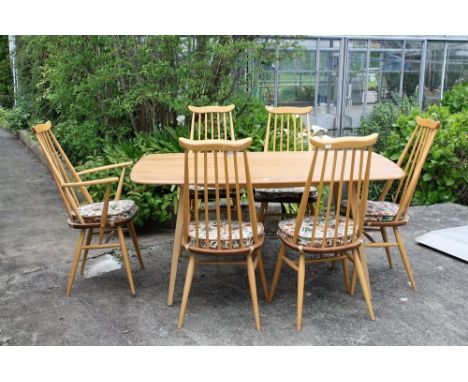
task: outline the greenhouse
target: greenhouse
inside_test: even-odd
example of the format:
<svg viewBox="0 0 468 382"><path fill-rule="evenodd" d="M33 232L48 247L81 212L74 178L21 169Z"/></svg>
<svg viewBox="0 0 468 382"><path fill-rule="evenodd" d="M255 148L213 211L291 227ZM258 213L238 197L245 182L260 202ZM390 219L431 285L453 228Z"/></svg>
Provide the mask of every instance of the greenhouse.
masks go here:
<svg viewBox="0 0 468 382"><path fill-rule="evenodd" d="M287 50L278 48L274 50L270 61L261 63L262 70L254 83L255 93L266 103L277 105L314 105L313 120L315 124L325 127L336 135L346 135L354 132L360 125L360 117L368 114L376 103L394 101L404 96L413 97L420 107L425 107L442 99L444 92L450 89L456 84L468 81L468 37L392 36L368 36L316 37L312 37L291 39L295 49L303 52L292 57Z"/></svg>

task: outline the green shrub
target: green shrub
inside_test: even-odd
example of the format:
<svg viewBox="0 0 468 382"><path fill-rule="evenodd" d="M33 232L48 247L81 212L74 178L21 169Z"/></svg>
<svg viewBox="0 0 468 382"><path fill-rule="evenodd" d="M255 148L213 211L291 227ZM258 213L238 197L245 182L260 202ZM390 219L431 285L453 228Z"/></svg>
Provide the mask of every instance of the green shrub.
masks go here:
<svg viewBox="0 0 468 382"><path fill-rule="evenodd" d="M441 121L441 127L437 132L430 152L423 168L422 174L413 198L413 203L419 205L432 204L446 202L456 202L468 205L468 135L467 131L468 121L468 112L452 114L448 107L433 105L425 112L421 112L415 109L410 114L401 114L398 118L395 131L389 136L383 154L394 160L398 159L415 127L415 119L416 115Z"/></svg>
<svg viewBox="0 0 468 382"><path fill-rule="evenodd" d="M152 153L161 153L182 152L177 140L180 136L189 137L189 128L180 127L175 129L167 128L149 135L142 133L138 134L133 138L123 142L112 143L108 142L103 145L102 154L88 157L86 162L79 166L80 170L129 161L135 163L144 155ZM174 186L148 186L136 184L130 180L131 167L127 169L121 199L132 199L139 206L139 211L135 219L135 224L140 226L149 221L164 222L171 218L176 211L178 199L179 189ZM105 186L90 187L90 193L94 200L104 200ZM103 176L102 172L88 175L86 179L97 179ZM109 170L106 175L113 176L119 176L121 170Z"/></svg>
<svg viewBox="0 0 468 382"><path fill-rule="evenodd" d="M458 84L454 86L451 90L445 93L443 98L442 105L449 108L450 112L456 113L468 110L468 84L464 84Z"/></svg>
<svg viewBox="0 0 468 382"><path fill-rule="evenodd" d="M21 104L11 109L6 109L0 108L0 124L5 127L12 132L15 133L22 129L28 128L29 123L31 115L28 109L25 104Z"/></svg>
<svg viewBox="0 0 468 382"><path fill-rule="evenodd" d="M415 100L405 96L398 100L396 104L392 102L379 103L375 105L371 112L368 116L361 116L361 126L360 133L363 135L367 135L375 132L379 133L379 137L374 149L378 152L382 151L385 147L389 135L395 130L395 126L398 118L402 113L405 114L410 113L412 109L416 107Z"/></svg>
<svg viewBox="0 0 468 382"><path fill-rule="evenodd" d="M363 119L365 129L362 133L378 132L380 136L379 143L376 147L376 151L395 161L399 158L415 126L415 117L419 115L425 118L431 118L441 121L441 126L436 135L433 145L423 168L422 174L414 195L413 203L419 205L447 202L457 202L463 204L468 204L468 114L466 93L467 94L468 85L465 84L445 93L443 105L433 105L424 112L408 103L401 105L376 105L368 118ZM370 189L370 198L376 198L382 189L382 184L374 183ZM388 115L384 115L387 110Z"/></svg>

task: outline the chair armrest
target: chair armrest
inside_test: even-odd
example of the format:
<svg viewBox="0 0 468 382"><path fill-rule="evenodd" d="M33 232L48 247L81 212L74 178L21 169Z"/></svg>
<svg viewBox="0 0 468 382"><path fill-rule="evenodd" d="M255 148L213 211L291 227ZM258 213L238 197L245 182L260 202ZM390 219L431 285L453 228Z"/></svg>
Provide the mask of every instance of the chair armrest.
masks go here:
<svg viewBox="0 0 468 382"><path fill-rule="evenodd" d="M107 178L93 180L79 182L65 183L61 185L61 187L66 188L71 187L75 187L88 186L100 184L108 184L113 183L119 181L119 178L115 177L111 177Z"/></svg>
<svg viewBox="0 0 468 382"><path fill-rule="evenodd" d="M82 170L84 171L77 172L78 175L82 175L96 172L101 171L118 168L127 167L133 164L133 162L123 162L121 163L113 164L99 167L90 169Z"/></svg>

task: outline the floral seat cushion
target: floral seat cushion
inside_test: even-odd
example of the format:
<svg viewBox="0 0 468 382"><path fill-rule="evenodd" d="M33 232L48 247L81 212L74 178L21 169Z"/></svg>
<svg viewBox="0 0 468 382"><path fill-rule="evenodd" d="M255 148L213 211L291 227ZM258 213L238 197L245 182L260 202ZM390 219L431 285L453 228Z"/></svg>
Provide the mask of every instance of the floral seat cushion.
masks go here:
<svg viewBox="0 0 468 382"><path fill-rule="evenodd" d="M254 190L255 200L260 201L268 201L272 202L276 201L280 202L281 201L300 201L304 192L304 187L291 187L289 188L258 188ZM311 187L309 195L309 200L316 200L317 196L317 190L315 187Z"/></svg>
<svg viewBox="0 0 468 382"><path fill-rule="evenodd" d="M134 201L130 200L121 200L117 201L109 201L107 221L110 225L130 220L136 213L139 210ZM100 203L95 203L83 205L78 208L79 212L87 224L88 223L99 223L103 212L104 202L98 202ZM79 223L78 219L74 216L73 223Z"/></svg>
<svg viewBox="0 0 468 382"><path fill-rule="evenodd" d="M207 188L208 192L208 199L212 199L216 198L216 189L213 187L209 187ZM199 184L197 186L198 194L198 198L203 200L204 196L204 186ZM219 197L222 198L226 198L226 189L220 188L219 189ZM190 196L194 197L195 189L194 185L189 185L189 190ZM236 190L234 186L230 189L230 197L236 197ZM240 195L242 195L245 191L246 190L240 189Z"/></svg>
<svg viewBox="0 0 468 382"><path fill-rule="evenodd" d="M398 212L399 208L399 204L394 203L385 201L373 201L367 200L365 222L390 222L394 220ZM344 215L346 211L347 201L348 200L344 200L341 204L341 213ZM401 217L404 219L404 216Z"/></svg>
<svg viewBox="0 0 468 382"><path fill-rule="evenodd" d="M318 219L313 243L311 243L314 220L310 217L305 217L298 236L297 244L300 245L310 247L322 247L323 242L325 239L325 247L329 247L333 246L334 242L336 224L335 219L329 219L326 231L325 230L325 218L322 217ZM277 235L282 239L288 241L292 241L296 224L296 218L284 220L279 222ZM345 222L341 220L338 224L336 246L342 245L346 242L352 241L351 240L354 224L353 220L351 218L348 223L347 231L345 233Z"/></svg>
<svg viewBox="0 0 468 382"><path fill-rule="evenodd" d="M207 230L205 227L205 222L200 221L198 229L199 242L198 247L207 248L207 233L208 231L209 245L209 249L218 249L218 240L221 240L221 249L229 249L229 226L227 221L220 221L220 236L218 239L217 225L217 221L209 221ZM254 244L254 240L253 231L250 222L242 222L242 238L243 246L247 247ZM232 248L241 248L240 231L238 222L231 222L232 236ZM188 231L190 244L196 246L196 225L193 221L189 224ZM259 237L264 236L264 229L263 224L259 223L257 225L257 233Z"/></svg>

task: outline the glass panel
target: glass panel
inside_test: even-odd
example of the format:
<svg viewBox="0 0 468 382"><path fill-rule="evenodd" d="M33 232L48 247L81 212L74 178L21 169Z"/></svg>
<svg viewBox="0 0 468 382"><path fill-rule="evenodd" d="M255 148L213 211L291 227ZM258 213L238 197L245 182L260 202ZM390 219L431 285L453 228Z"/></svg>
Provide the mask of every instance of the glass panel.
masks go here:
<svg viewBox="0 0 468 382"><path fill-rule="evenodd" d="M316 50L301 50L296 52L286 51L280 51L279 56L279 66L278 105L291 105L302 106L314 104L315 86L316 54ZM316 44L308 44L303 41L297 41L296 45L302 47L312 47Z"/></svg>
<svg viewBox="0 0 468 382"><path fill-rule="evenodd" d="M425 76L423 106L426 107L433 103L435 103L439 101L441 97L441 85L444 54L444 43L436 42L428 42Z"/></svg>
<svg viewBox="0 0 468 382"><path fill-rule="evenodd" d="M403 94L408 96L418 98L418 92L419 78L421 59L422 45L422 41L408 41L406 45L405 58L404 72L403 87Z"/></svg>
<svg viewBox="0 0 468 382"><path fill-rule="evenodd" d="M364 111L364 103L366 80L367 43L367 41L354 41L350 41L348 45L348 64L346 77L347 79L346 86L344 87L343 104L343 116L342 127L343 135L348 135L360 126L360 118Z"/></svg>
<svg viewBox="0 0 468 382"><path fill-rule="evenodd" d="M371 51L370 56L370 67L369 90L372 91L376 91L377 100L382 102L395 99L399 92L401 61L401 53L380 51Z"/></svg>
<svg viewBox="0 0 468 382"><path fill-rule="evenodd" d="M318 75L317 106L314 113L314 124L328 129L331 135L336 134L339 130L339 123L336 117L339 85L338 81L339 77L339 65L340 61L339 40L321 40L320 45L319 68Z"/></svg>
<svg viewBox="0 0 468 382"><path fill-rule="evenodd" d="M298 51L294 53L291 52L281 51L279 57L279 71L315 71L316 61L315 57L316 53L315 51L307 51Z"/></svg>
<svg viewBox="0 0 468 382"><path fill-rule="evenodd" d="M446 68L446 72L444 84L444 92L448 90L456 84L459 83L464 83L468 82L468 43L461 43L458 42L454 43L448 43L447 58Z"/></svg>
<svg viewBox="0 0 468 382"><path fill-rule="evenodd" d="M255 79L253 89L253 94L263 102L266 104L274 105L275 101L275 93L276 51L274 50L267 51L261 61L254 64L254 77Z"/></svg>

